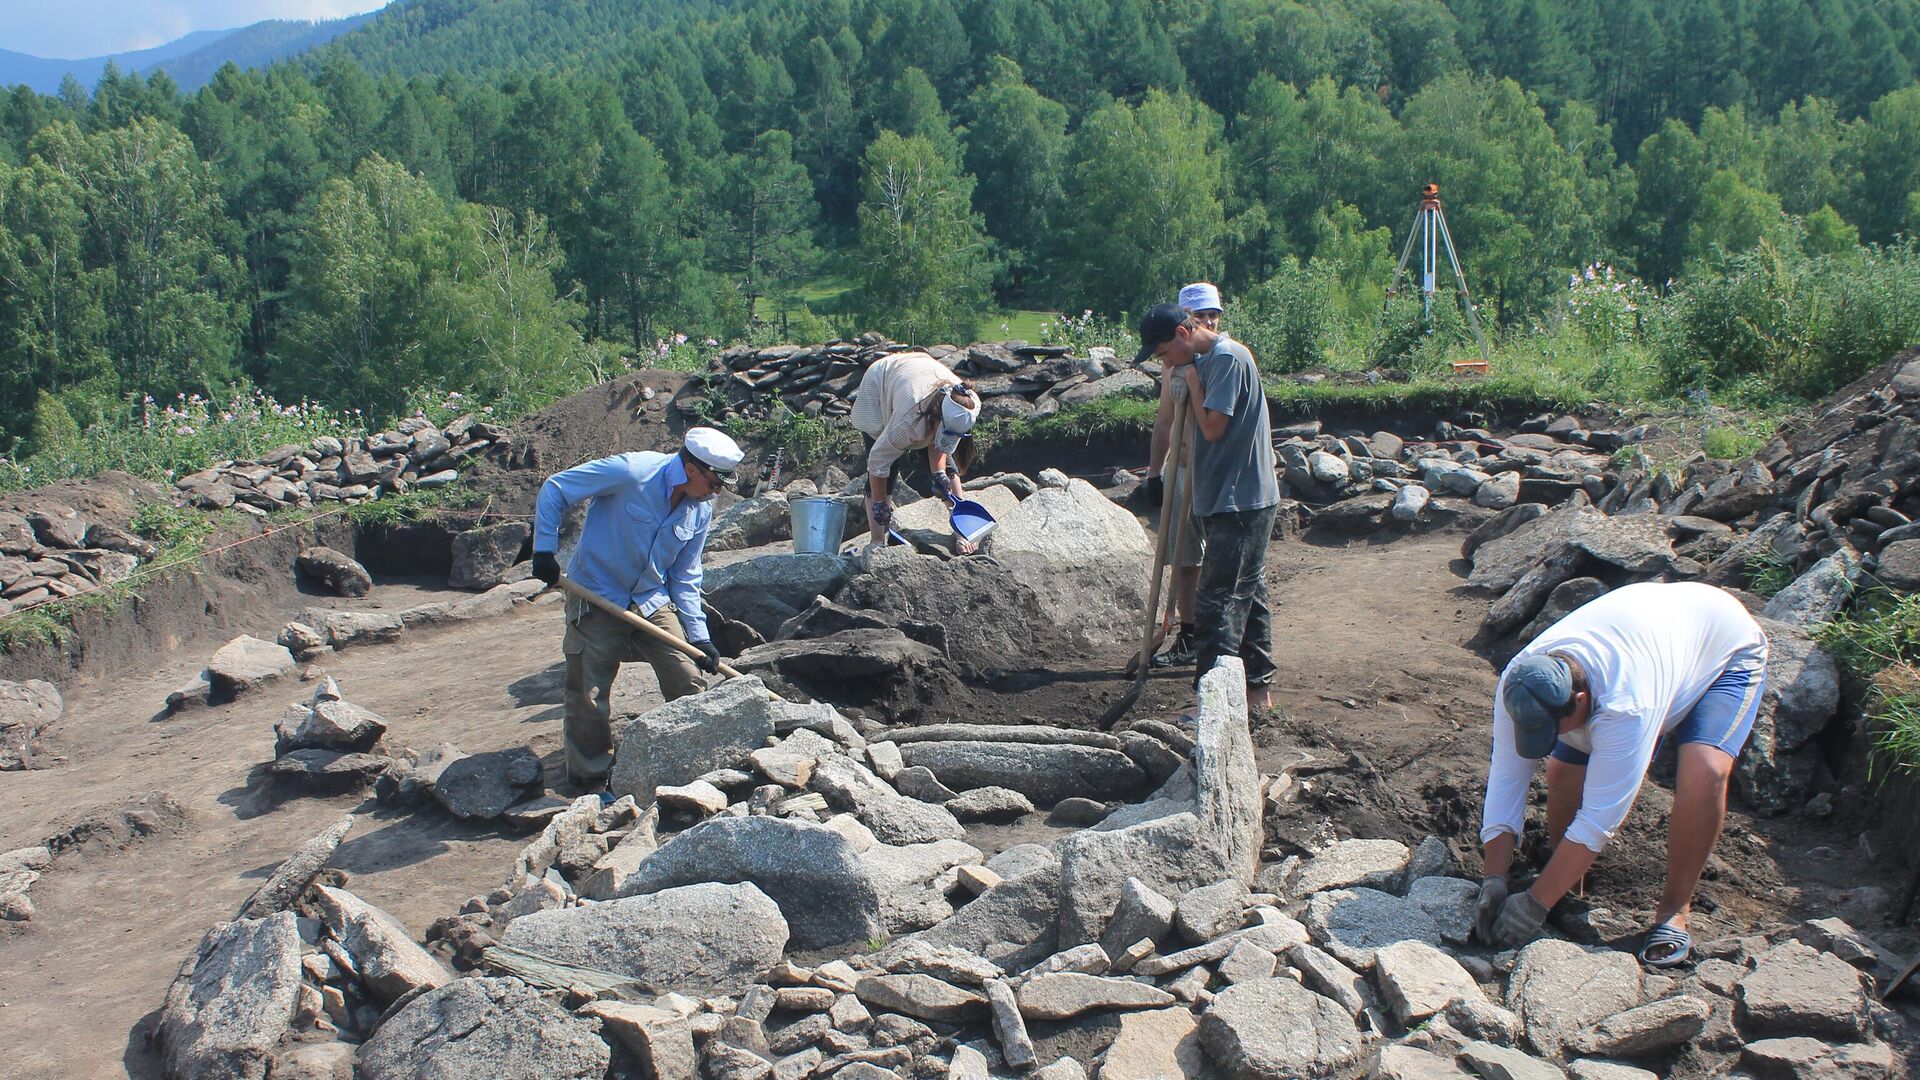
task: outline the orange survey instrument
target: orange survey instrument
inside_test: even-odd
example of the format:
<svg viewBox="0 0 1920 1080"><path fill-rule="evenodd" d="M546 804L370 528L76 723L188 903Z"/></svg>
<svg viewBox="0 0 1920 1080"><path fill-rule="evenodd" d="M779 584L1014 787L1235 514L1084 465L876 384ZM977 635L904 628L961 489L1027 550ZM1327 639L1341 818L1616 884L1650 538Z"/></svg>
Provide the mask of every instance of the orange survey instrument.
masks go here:
<svg viewBox="0 0 1920 1080"><path fill-rule="evenodd" d="M1427 332L1432 333L1434 296L1442 246L1457 290L1462 310L1479 346L1480 359L1453 362L1455 373L1470 371L1484 375L1488 370L1489 346L1479 321L1442 207L1438 184L1428 183L1421 188L1414 220L1385 299L1390 304L1407 272L1417 242L1421 253L1420 281ZM1386 309L1384 305L1381 318L1384 322Z"/></svg>

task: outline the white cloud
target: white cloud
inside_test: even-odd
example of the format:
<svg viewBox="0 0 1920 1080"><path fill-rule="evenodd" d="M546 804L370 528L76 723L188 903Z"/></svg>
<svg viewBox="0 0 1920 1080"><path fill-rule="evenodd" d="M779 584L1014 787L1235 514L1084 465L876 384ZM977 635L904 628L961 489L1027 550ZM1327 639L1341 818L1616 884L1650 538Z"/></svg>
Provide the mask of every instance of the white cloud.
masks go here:
<svg viewBox="0 0 1920 1080"><path fill-rule="evenodd" d="M193 31L235 28L271 18L320 20L356 14L385 6L387 0L127 0L0 0L0 48L46 57L68 59L96 56L154 47Z"/></svg>

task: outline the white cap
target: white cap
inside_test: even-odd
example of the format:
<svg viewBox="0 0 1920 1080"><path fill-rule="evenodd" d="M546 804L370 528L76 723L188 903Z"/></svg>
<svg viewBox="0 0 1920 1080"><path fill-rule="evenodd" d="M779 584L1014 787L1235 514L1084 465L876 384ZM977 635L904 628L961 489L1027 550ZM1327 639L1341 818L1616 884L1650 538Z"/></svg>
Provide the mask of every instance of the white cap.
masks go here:
<svg viewBox="0 0 1920 1080"><path fill-rule="evenodd" d="M1217 286L1206 282L1198 282L1183 286L1179 292L1177 301L1180 306L1194 312L1211 311L1223 311L1223 304Z"/></svg>
<svg viewBox="0 0 1920 1080"><path fill-rule="evenodd" d="M935 438L935 447L943 454L953 453L961 439L972 430L975 425L980 408L977 395L973 396L976 403L970 408L954 400L953 393L961 387L948 385L942 404L942 424Z"/></svg>
<svg viewBox="0 0 1920 1080"><path fill-rule="evenodd" d="M689 429L685 434L684 446L694 457L714 471L723 474L731 473L743 460L744 452L733 439L718 429L703 426Z"/></svg>

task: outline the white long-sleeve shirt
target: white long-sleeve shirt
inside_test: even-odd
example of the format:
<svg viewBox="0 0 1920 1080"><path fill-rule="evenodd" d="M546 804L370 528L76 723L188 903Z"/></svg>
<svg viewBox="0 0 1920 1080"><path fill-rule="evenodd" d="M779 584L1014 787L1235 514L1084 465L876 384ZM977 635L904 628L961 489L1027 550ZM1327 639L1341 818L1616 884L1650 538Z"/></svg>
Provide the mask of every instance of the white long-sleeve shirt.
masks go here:
<svg viewBox="0 0 1920 1080"><path fill-rule="evenodd" d="M1538 636L1517 657L1556 652L1574 658L1585 669L1593 702L1591 725L1592 751L1579 810L1565 838L1599 853L1621 825L1637 795L1660 736L1678 726L1722 673L1735 668L1764 668L1768 646L1763 630L1735 597L1704 583L1648 583L1615 589L1576 610ZM1517 755L1512 723L1498 687L1494 695L1493 744L1481 834L1483 844L1503 832L1521 835L1531 774L1538 763Z"/></svg>
<svg viewBox="0 0 1920 1080"><path fill-rule="evenodd" d="M963 380L940 362L924 352L910 351L890 355L874 363L865 374L855 394L850 420L852 426L875 440L869 454L867 471L875 477L889 477L897 461L907 452L932 445L940 422L927 423L918 413L918 406L943 386L960 384Z"/></svg>

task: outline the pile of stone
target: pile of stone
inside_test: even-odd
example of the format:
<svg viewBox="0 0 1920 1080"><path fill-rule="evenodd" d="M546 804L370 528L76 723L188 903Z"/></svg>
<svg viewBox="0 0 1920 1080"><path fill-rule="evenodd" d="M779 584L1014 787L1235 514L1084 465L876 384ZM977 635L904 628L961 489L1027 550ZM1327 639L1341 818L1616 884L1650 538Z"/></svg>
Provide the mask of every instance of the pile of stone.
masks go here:
<svg viewBox="0 0 1920 1080"><path fill-rule="evenodd" d="M1613 485L1610 452L1643 436L1646 431L1587 430L1575 418L1544 415L1525 421L1517 433L1498 437L1487 429L1440 422L1429 439L1408 438L1390 431L1327 433L1317 419L1281 427L1274 434L1283 495L1325 509L1307 513L1315 529L1337 534L1355 534L1383 527L1403 528L1465 522L1522 503L1557 505L1583 492L1590 500L1602 497Z"/></svg>
<svg viewBox="0 0 1920 1080"><path fill-rule="evenodd" d="M343 888L344 875L325 866L355 821L349 814L293 854L243 907L236 919L215 926L188 958L166 996L155 1029L168 1077L329 1077L354 1075L355 1043L375 1031L395 1005L452 983L455 976L394 917Z"/></svg>
<svg viewBox="0 0 1920 1080"><path fill-rule="evenodd" d="M1119 362L1110 348L1093 348L1088 356L1072 356L1069 347L1036 345L1016 340L958 346L942 344L917 348L969 379L983 397L983 419L1044 418L1066 407L1114 394L1153 397L1157 392L1158 364L1135 366ZM777 403L808 416L845 417L851 413L851 400L867 368L884 356L917 349L870 332L853 342L833 341L818 346L780 345L765 348L735 347L721 351L712 362L705 387L719 389L726 403L717 419L765 415ZM675 403L688 415L703 415L710 408L695 385Z"/></svg>
<svg viewBox="0 0 1920 1080"><path fill-rule="evenodd" d="M321 436L308 445L285 444L253 459L223 461L175 480L175 502L204 509L234 508L259 515L281 509L329 502L356 503L391 493L448 485L458 479L463 463L506 442L506 429L466 414L441 428L418 416L400 421L394 429L365 436Z"/></svg>
<svg viewBox="0 0 1920 1080"><path fill-rule="evenodd" d="M264 766L264 774L284 792L325 796L372 788L382 805L411 808L434 803L465 821L500 821L523 830L537 828L567 804L543 795L541 762L526 746L469 754L446 742L421 751L389 746L384 739L388 725L377 713L346 700L335 678L323 676L308 701L289 705L275 726L275 759Z"/></svg>
<svg viewBox="0 0 1920 1080"><path fill-rule="evenodd" d="M155 552L155 545L109 522L88 520L68 506L49 506L24 514L0 510L0 616L47 601L71 597L99 586L127 581Z"/></svg>
<svg viewBox="0 0 1920 1080"><path fill-rule="evenodd" d="M427 930L442 962L323 867L350 817L288 859L235 920L210 932L171 990L158 1027L171 1075L241 1075L412 1076L437 1073L581 1078L1040 1077L1050 1080L1238 1076L1523 1077L1896 1076L1894 1045L1913 1041L1900 1015L1870 1000L1868 975L1889 969L1881 949L1838 919L1700 944L1694 968L1646 974L1630 955L1549 936L1516 953L1490 953L1471 942L1476 891L1441 841L1346 840L1260 868L1263 803L1285 784L1256 772L1237 662L1203 679L1198 727L1183 733L1146 721L1120 734L1118 750L1085 733L1051 729L884 729L847 720L830 707L774 701L749 677L643 715L623 736L613 804L591 796L555 805L500 887ZM1070 789L1115 799L1137 790L1079 751L1103 750L1148 775L1174 768L1146 801L1121 806L1052 845L1022 844L990 858L967 842L959 820L1024 811Z"/></svg>
<svg viewBox="0 0 1920 1080"><path fill-rule="evenodd" d="M265 772L277 782L304 793L327 795L364 788L392 768L395 759L383 752L386 721L376 713L345 700L337 682L330 676L323 677L306 703L290 704L275 725L275 760L266 765Z"/></svg>
<svg viewBox="0 0 1920 1080"><path fill-rule="evenodd" d="M0 680L0 772L39 768L44 764L37 742L60 718L64 709L64 703L57 687L43 680L27 680L23 682Z"/></svg>
<svg viewBox="0 0 1920 1080"><path fill-rule="evenodd" d="M976 557L955 558L944 500L922 498L899 506L894 528L910 542L859 555L766 555L707 569L704 584L707 607L750 631L753 645L735 664L813 696L876 708L910 722L911 698L891 691L954 673L1006 666L1015 656L1029 664L1134 637L1151 561L1150 540L1136 517L1087 482L1045 469L1037 480L1018 474L996 474L968 484L968 496L985 504L999 523ZM857 523L858 495L847 497Z"/></svg>

